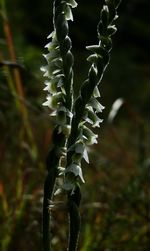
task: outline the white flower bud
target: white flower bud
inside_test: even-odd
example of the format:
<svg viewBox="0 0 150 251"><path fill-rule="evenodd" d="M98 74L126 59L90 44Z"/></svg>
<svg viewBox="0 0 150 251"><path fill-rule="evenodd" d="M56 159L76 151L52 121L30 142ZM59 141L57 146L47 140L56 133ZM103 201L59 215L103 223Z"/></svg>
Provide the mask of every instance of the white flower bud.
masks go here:
<svg viewBox="0 0 150 251"><path fill-rule="evenodd" d="M68 0L66 1L68 5L69 5L73 8L77 7L78 4L77 3L75 0Z"/></svg>
<svg viewBox="0 0 150 251"><path fill-rule="evenodd" d="M102 112L102 111L105 107L99 103L99 101L95 98L91 98L89 104L90 105L96 110L95 112L97 113Z"/></svg>
<svg viewBox="0 0 150 251"><path fill-rule="evenodd" d="M71 172L72 173L76 176L74 177L79 177L84 184L85 182L85 180L84 180L81 167L75 163L73 163L67 167L65 172L66 174Z"/></svg>

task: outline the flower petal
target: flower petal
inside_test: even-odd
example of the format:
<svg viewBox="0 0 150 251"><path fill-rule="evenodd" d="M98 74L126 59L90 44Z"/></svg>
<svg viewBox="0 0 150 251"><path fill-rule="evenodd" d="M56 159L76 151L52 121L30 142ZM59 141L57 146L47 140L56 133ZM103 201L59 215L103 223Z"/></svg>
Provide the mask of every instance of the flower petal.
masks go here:
<svg viewBox="0 0 150 251"><path fill-rule="evenodd" d="M73 16L72 11L69 5L66 5L65 15L67 20L69 20L73 21Z"/></svg>
<svg viewBox="0 0 150 251"><path fill-rule="evenodd" d="M79 177L83 183L85 183L85 179L84 181L82 170L80 166L74 163L71 164L71 165L66 168L66 173L71 172L77 177L78 175Z"/></svg>
<svg viewBox="0 0 150 251"><path fill-rule="evenodd" d="M87 149L85 148L84 150L83 157L85 161L89 164L89 159Z"/></svg>
<svg viewBox="0 0 150 251"><path fill-rule="evenodd" d="M97 141L98 135L93 133L90 129L85 126L83 126L83 134L85 141L86 144L91 145L97 143Z"/></svg>
<svg viewBox="0 0 150 251"><path fill-rule="evenodd" d="M99 101L95 98L91 98L90 103L89 101L89 105L90 105L95 109L97 113L102 112L102 111L105 107L99 103Z"/></svg>
<svg viewBox="0 0 150 251"><path fill-rule="evenodd" d="M75 0L68 0L66 1L68 5L69 5L73 8L77 7L78 4L77 3Z"/></svg>
<svg viewBox="0 0 150 251"><path fill-rule="evenodd" d="M93 96L96 98L100 97L100 93L98 88L97 85L94 89Z"/></svg>

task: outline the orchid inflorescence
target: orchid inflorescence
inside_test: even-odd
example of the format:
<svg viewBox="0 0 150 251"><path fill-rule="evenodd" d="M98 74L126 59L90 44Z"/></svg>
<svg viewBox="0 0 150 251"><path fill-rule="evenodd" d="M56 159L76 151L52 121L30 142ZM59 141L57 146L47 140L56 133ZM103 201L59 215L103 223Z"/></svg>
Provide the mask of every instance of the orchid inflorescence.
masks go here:
<svg viewBox="0 0 150 251"><path fill-rule="evenodd" d="M89 163L87 148L90 145L97 143L98 135L94 133L92 128L99 127L103 120L98 115L103 111L104 107L99 101L100 95L99 87L105 70L109 62L109 57L112 46L111 36L117 31L114 22L118 17L116 11L121 0L105 0L105 3L101 11L100 20L97 27L98 39L99 41L97 45L93 45L85 47L92 53L87 59L90 63L88 76L81 86L78 97L75 100L73 89L73 70L74 58L71 51L72 43L69 34L68 20L73 20L72 8L78 7L75 0L54 0L53 17L54 30L47 38L52 40L45 46L49 52L44 56L48 64L40 69L44 72L44 77L46 78L44 91L48 92L47 99L42 105L49 107L51 111L51 116L55 117L55 127L52 138L53 142L53 146L48 155L47 160L47 167L48 173L45 180L44 191L43 216L43 243L44 251L50 250L49 223L48 201L53 198L55 181L58 176L62 175L63 179L63 183L58 191L65 191L68 196L68 210L70 218L70 229L68 249L70 251L76 250L80 225L80 217L78 209L80 202L81 196L79 183L84 181L81 165L81 161L83 158Z"/></svg>

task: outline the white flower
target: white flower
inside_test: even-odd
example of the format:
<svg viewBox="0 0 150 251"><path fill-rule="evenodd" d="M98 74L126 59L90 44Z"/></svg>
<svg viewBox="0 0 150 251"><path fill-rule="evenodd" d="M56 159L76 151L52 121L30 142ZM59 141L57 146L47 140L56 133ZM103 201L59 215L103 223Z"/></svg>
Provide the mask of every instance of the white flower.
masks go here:
<svg viewBox="0 0 150 251"><path fill-rule="evenodd" d="M85 182L85 180L84 180L81 167L75 163L73 163L67 167L65 172L66 174L71 172L72 173L76 176L74 177L79 177L84 184Z"/></svg>
<svg viewBox="0 0 150 251"><path fill-rule="evenodd" d="M65 14L66 20L70 20L73 21L73 16L72 11L69 5L66 5L65 9L66 7L65 12Z"/></svg>
<svg viewBox="0 0 150 251"><path fill-rule="evenodd" d="M46 101L41 105L46 106L50 108L51 108L52 96L49 95L49 97L48 95L46 99L48 100Z"/></svg>
<svg viewBox="0 0 150 251"><path fill-rule="evenodd" d="M84 139L86 144L89 145L96 144L97 142L98 135L93 133L90 129L83 125L82 127L83 133L83 139Z"/></svg>
<svg viewBox="0 0 150 251"><path fill-rule="evenodd" d="M92 97L89 102L89 106L90 104L96 111L95 112L97 113L102 112L102 111L105 107L99 103L99 102L96 98Z"/></svg>
<svg viewBox="0 0 150 251"><path fill-rule="evenodd" d="M80 141L76 142L75 147L75 153L83 154L84 150L84 145L83 141L79 140Z"/></svg>
<svg viewBox="0 0 150 251"><path fill-rule="evenodd" d="M78 4L77 3L75 0L68 0L66 1L68 5L69 5L73 8L77 7Z"/></svg>
<svg viewBox="0 0 150 251"><path fill-rule="evenodd" d="M49 39L50 38L54 38L56 36L56 32L54 31L50 33L47 37Z"/></svg>
<svg viewBox="0 0 150 251"><path fill-rule="evenodd" d="M87 112L84 118L86 122L90 123L90 125L91 123L93 128L98 127L100 127L100 123L104 122L103 121L103 119L100 119L95 113L92 107L88 105L87 104L86 109Z"/></svg>
<svg viewBox="0 0 150 251"><path fill-rule="evenodd" d="M100 97L100 93L98 88L97 85L94 89L93 96L96 98Z"/></svg>
<svg viewBox="0 0 150 251"><path fill-rule="evenodd" d="M50 94L54 94L57 93L57 82L51 80L49 81L45 81L45 85L46 85L43 90L49 92Z"/></svg>
<svg viewBox="0 0 150 251"><path fill-rule="evenodd" d="M46 65L47 66L43 66L39 69L43 72L44 72L43 76L45 77L49 77L48 66Z"/></svg>
<svg viewBox="0 0 150 251"><path fill-rule="evenodd" d="M50 52L46 54L43 54L44 57L47 61L49 64L52 60L57 59L55 60L61 59L60 56L60 50L58 49L53 49L51 50L50 51Z"/></svg>
<svg viewBox="0 0 150 251"><path fill-rule="evenodd" d="M81 139L79 140L75 143L75 144L70 147L69 151L73 151L74 152L72 156L73 163L74 161L77 165L78 162L79 166L83 157L84 159L88 164L89 162L88 154L86 149L85 144L83 141L83 139ZM82 134L81 137L82 138Z"/></svg>
<svg viewBox="0 0 150 251"><path fill-rule="evenodd" d="M89 164L89 160L88 153L86 147L85 147L83 155L84 160Z"/></svg>
<svg viewBox="0 0 150 251"><path fill-rule="evenodd" d="M57 109L58 105L63 101L63 96L62 92L59 92L53 95L48 95L47 97L47 101L43 103L43 106L47 106L52 109Z"/></svg>

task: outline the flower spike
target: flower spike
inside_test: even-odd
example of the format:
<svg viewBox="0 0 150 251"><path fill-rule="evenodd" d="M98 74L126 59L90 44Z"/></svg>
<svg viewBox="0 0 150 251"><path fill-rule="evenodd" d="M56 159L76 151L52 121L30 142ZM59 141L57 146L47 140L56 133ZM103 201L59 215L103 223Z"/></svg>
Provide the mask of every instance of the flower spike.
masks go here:
<svg viewBox="0 0 150 251"><path fill-rule="evenodd" d="M100 15L100 20L97 26L97 30L98 44L85 47L90 53L88 59L90 66L87 78L81 86L78 96L74 102L73 83L73 70L74 58L71 51L72 43L69 34L69 27L68 22L73 20L72 8L78 7L75 0L54 0L53 17L53 21L54 31L48 37L49 42L46 44L47 54L42 55L46 58L47 65L41 68L45 78L46 78L44 90L47 94L46 100L42 105L48 107L51 111L50 116L55 119L55 126L52 137L52 142L53 146L47 157L47 174L44 185L43 216L43 251L50 251L50 236L49 232L50 228L49 210L53 207L48 205L51 201L54 194L59 194L65 191L67 195L67 206L69 217L69 234L68 251L76 251L77 247L80 227L80 218L79 207L81 199L80 183L85 183L83 176L82 167L81 163L83 158L89 164L89 159L87 150L90 145L97 143L98 136L92 128L99 127L103 120L99 116L105 107L100 103L100 94L99 87L105 70L109 63L110 54L112 47L112 36L117 30L113 22L118 18L117 13L117 9L121 0L105 0ZM56 178L62 176L63 182L60 186L55 193L54 189Z"/></svg>

